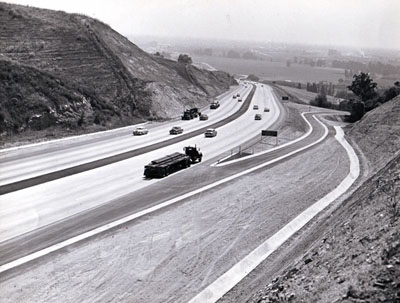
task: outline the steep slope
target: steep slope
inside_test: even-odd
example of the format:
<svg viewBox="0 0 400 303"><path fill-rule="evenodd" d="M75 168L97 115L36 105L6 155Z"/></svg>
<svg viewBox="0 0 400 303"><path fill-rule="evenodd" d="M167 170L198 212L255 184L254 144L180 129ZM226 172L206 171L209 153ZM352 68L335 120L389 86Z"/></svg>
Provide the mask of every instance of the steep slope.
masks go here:
<svg viewBox="0 0 400 303"><path fill-rule="evenodd" d="M369 112L360 120L347 129L346 132L351 139L362 151L370 163L371 168L373 172L377 171L396 155L400 153L400 96L398 96Z"/></svg>
<svg viewBox="0 0 400 303"><path fill-rule="evenodd" d="M252 303L283 302L322 302L326 303L337 302L400 302L400 176L400 156L399 155L373 177L361 186L334 216L327 219L327 230L320 236L315 239L314 243L308 251L286 267L282 274L267 282L267 286L246 302Z"/></svg>
<svg viewBox="0 0 400 303"><path fill-rule="evenodd" d="M204 71L175 61L174 66L166 60L149 55L105 24L86 16L29 7L0 3L0 60L6 61L11 74L15 66L30 67L38 72L44 73L55 80L64 83L70 83L70 88L85 91L84 96L92 107L93 115L84 111L83 115L87 117L83 126L95 123L111 127L131 123L139 118L167 118L178 115L182 109L182 105L193 105L202 106L208 103L209 98L221 93L234 83L232 78L225 73ZM27 102L28 98L23 94L25 82L9 82L9 79L2 79L7 86L12 87L12 93L17 92L18 98ZM8 110L3 100L9 100L16 97L8 90L2 97L3 110ZM73 115L77 123L83 111L75 111ZM14 131L22 131L30 125L14 126ZM178 71L184 69L190 70L190 77L186 77ZM10 129L0 121L1 134ZM49 109L50 113L54 110L60 116L57 108ZM9 117L7 113L3 111L3 117ZM8 125L15 122L8 120ZM34 115L42 115L40 111ZM24 71L31 72L31 68Z"/></svg>
<svg viewBox="0 0 400 303"><path fill-rule="evenodd" d="M400 97L397 97L365 115L361 120L348 128L346 132L352 142L356 144L367 161L369 178L341 205L333 212L316 221L312 231L307 232L303 237L288 245L292 248L282 253L276 262L282 262L285 266L280 275L265 281L266 286L253 296L248 302L396 302L400 302L400 153ZM307 253L302 253L307 246Z"/></svg>

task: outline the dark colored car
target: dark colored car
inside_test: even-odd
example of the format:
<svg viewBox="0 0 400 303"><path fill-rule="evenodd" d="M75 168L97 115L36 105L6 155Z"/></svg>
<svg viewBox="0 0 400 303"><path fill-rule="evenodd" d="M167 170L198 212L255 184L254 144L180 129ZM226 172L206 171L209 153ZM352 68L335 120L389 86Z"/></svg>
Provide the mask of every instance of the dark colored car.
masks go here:
<svg viewBox="0 0 400 303"><path fill-rule="evenodd" d="M257 120L262 120L262 118L261 114L256 114L254 119Z"/></svg>
<svg viewBox="0 0 400 303"><path fill-rule="evenodd" d="M172 135L173 134L179 134L183 133L183 129L182 128L178 126L174 126L174 128L173 126L169 133Z"/></svg>
<svg viewBox="0 0 400 303"><path fill-rule="evenodd" d="M220 105L218 101L214 102L213 101L210 105L210 109L217 109Z"/></svg>

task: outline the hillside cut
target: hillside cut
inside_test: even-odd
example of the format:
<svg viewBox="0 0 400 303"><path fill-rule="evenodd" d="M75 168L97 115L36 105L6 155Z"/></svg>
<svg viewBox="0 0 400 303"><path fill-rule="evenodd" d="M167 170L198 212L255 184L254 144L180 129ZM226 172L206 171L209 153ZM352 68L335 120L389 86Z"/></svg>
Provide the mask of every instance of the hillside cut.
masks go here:
<svg viewBox="0 0 400 303"><path fill-rule="evenodd" d="M184 105L201 107L208 104L210 98L228 89L230 85L237 84L228 73L202 70L191 65L177 62L148 54L104 23L86 16L23 6L0 3L0 135L5 136L14 135L29 130L43 130L50 127L74 129L88 128L94 125L110 128L129 124L145 119L166 119L179 115Z"/></svg>

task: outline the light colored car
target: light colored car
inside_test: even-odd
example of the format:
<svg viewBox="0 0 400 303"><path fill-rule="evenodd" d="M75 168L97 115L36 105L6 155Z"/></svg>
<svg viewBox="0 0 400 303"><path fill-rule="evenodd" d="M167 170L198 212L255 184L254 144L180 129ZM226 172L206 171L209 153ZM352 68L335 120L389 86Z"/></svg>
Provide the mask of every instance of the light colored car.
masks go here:
<svg viewBox="0 0 400 303"><path fill-rule="evenodd" d="M253 108L253 110L258 110L259 109L258 105L254 105Z"/></svg>
<svg viewBox="0 0 400 303"><path fill-rule="evenodd" d="M135 136L144 135L148 134L148 129L147 129L144 127L138 127L133 131L133 135Z"/></svg>
<svg viewBox="0 0 400 303"><path fill-rule="evenodd" d="M200 120L208 120L209 117L207 116L209 115L203 114L201 115L200 116Z"/></svg>
<svg viewBox="0 0 400 303"><path fill-rule="evenodd" d="M205 132L205 137L215 137L217 135L217 131L214 129L207 129Z"/></svg>
<svg viewBox="0 0 400 303"><path fill-rule="evenodd" d="M217 109L220 105L218 101L215 101L210 104L210 109Z"/></svg>
<svg viewBox="0 0 400 303"><path fill-rule="evenodd" d="M264 112L270 112L270 109L267 107L265 107L264 110Z"/></svg>
<svg viewBox="0 0 400 303"><path fill-rule="evenodd" d="M183 129L179 126L176 126L172 127L172 128L169 133L172 135L173 134L179 134L183 133Z"/></svg>
<svg viewBox="0 0 400 303"><path fill-rule="evenodd" d="M254 119L257 120L262 120L262 118L261 114L256 114Z"/></svg>

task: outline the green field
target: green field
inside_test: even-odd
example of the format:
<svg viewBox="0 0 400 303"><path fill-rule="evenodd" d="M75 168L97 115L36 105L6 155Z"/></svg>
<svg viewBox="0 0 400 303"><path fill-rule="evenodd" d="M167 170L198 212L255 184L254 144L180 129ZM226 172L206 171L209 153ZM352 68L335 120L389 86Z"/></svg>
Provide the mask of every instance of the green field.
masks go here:
<svg viewBox="0 0 400 303"><path fill-rule="evenodd" d="M330 68L312 67L305 65L292 64L290 67L286 67L286 62L276 62L256 60L236 59L222 57L196 56L192 56L194 63L200 63L204 62L209 64L218 70L222 70L230 73L239 75L244 74L254 74L262 79L269 80L289 80L295 82L313 82L326 81L336 83L339 78L344 78L344 69Z"/></svg>

